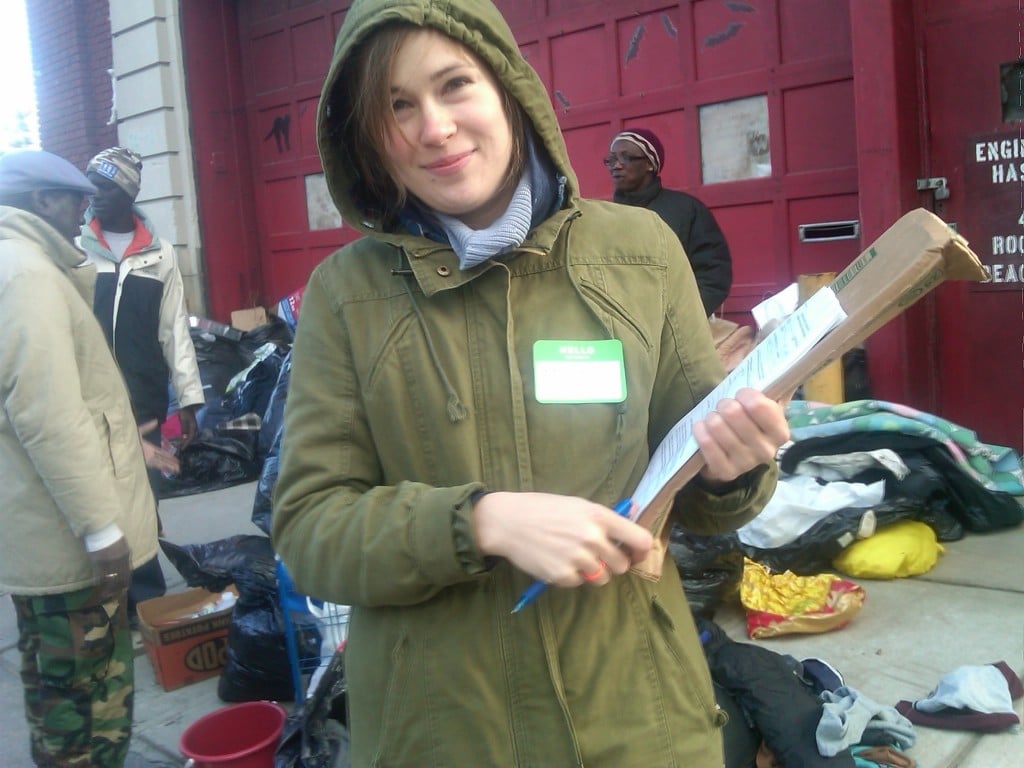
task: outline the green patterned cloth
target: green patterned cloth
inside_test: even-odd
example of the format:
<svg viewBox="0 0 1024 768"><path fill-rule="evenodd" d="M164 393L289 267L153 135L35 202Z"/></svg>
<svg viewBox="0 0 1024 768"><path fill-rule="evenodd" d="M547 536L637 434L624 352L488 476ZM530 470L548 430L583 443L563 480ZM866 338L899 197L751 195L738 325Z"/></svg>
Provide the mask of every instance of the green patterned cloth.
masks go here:
<svg viewBox="0 0 1024 768"><path fill-rule="evenodd" d="M899 404L878 400L860 400L831 405L795 400L787 404L786 413L793 441L871 431L889 431L928 438L942 444L967 474L987 490L1024 497L1024 470L1020 455L1010 448L980 442L975 432L942 418Z"/></svg>

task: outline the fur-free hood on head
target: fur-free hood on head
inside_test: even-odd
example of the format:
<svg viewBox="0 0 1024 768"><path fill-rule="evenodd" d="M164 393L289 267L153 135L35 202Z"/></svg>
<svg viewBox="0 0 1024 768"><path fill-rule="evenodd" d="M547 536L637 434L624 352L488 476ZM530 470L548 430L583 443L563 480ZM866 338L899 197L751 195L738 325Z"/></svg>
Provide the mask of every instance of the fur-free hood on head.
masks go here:
<svg viewBox="0 0 1024 768"><path fill-rule="evenodd" d="M510 29L498 10L487 0L356 0L348 11L336 43L332 61L322 89L317 118L317 141L329 191L344 220L364 234L382 231L382 223L371 213L358 207L352 195L355 171L338 147L338 124L351 113L351 106L340 101L335 85L346 63L364 40L376 29L386 24L401 22L434 29L465 45L490 67L497 78L521 106L558 173L566 177L565 201L571 203L578 194L577 180L570 166L563 138L545 88L536 73L522 56Z"/></svg>

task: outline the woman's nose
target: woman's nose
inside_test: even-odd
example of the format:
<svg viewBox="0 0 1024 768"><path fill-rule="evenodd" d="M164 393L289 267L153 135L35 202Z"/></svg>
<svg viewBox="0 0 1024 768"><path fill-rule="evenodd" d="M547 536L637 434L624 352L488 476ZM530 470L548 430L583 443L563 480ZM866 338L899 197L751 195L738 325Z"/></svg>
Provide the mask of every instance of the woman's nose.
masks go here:
<svg viewBox="0 0 1024 768"><path fill-rule="evenodd" d="M455 122L451 115L449 110L442 105L436 104L429 104L424 106L422 110L421 139L425 144L441 144L448 140L456 131Z"/></svg>

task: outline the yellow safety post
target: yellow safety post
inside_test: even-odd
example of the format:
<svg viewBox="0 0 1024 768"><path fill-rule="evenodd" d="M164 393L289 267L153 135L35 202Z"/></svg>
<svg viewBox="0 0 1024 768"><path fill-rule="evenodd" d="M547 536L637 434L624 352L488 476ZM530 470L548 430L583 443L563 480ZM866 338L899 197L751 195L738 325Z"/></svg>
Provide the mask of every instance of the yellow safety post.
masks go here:
<svg viewBox="0 0 1024 768"><path fill-rule="evenodd" d="M810 376L803 384L803 396L805 400L833 404L844 402L843 370L841 360L837 359ZM802 304L820 288L832 282L836 276L836 272L824 272L798 275L797 279L798 293L798 302Z"/></svg>

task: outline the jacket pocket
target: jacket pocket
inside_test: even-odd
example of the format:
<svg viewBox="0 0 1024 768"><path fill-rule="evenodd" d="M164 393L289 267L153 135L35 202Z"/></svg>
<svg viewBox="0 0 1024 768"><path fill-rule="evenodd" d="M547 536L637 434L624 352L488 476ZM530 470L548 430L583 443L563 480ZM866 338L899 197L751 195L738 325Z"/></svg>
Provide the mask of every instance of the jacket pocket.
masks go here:
<svg viewBox="0 0 1024 768"><path fill-rule="evenodd" d="M417 728L416 719L424 717L422 711L417 712L417 703L411 689L411 651L409 637L403 632L398 638L392 650L390 668L382 703L379 738L372 764L376 768L405 765L399 753L406 751L397 749L396 745L409 745L411 730Z"/></svg>
<svg viewBox="0 0 1024 768"><path fill-rule="evenodd" d="M656 633L664 643L664 649L672 658L683 674L683 680L686 689L704 712L715 727L723 727L728 718L725 712L718 707L715 701L709 673L702 651L698 648L695 652L686 648L672 616L661 604L655 595L651 600L651 613Z"/></svg>
<svg viewBox="0 0 1024 768"><path fill-rule="evenodd" d="M130 439L128 430L135 430L134 425L128 425L115 413L103 411L103 427L106 433L102 436L106 442L112 468L116 477L123 478L130 474L135 455L134 451L135 445Z"/></svg>
<svg viewBox="0 0 1024 768"><path fill-rule="evenodd" d="M608 292L590 280L580 279L580 285L581 291L593 306L609 316L609 318L601 318L607 324L609 319L614 323L628 328L640 342L645 350L649 352L653 346L651 335L646 333L642 323L636 318ZM609 330L616 332L615 327L610 327Z"/></svg>

